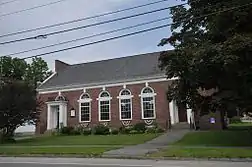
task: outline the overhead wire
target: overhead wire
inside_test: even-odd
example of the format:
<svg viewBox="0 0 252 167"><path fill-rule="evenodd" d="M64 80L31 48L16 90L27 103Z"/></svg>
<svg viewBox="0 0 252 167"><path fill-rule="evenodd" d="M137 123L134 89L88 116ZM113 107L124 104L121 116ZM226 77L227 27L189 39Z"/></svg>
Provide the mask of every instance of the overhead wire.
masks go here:
<svg viewBox="0 0 252 167"><path fill-rule="evenodd" d="M44 46L42 47L35 48L23 51L17 52L10 54L4 56L11 56L25 53L38 50L52 47L65 44L76 42L82 40L91 38L101 36L110 34L118 32L125 30L127 30L138 27L155 23L166 20L170 19L172 17L163 17L165 18L157 19L150 21L134 25L125 27L123 28L116 29L109 31L104 32L92 35L87 36L80 38L75 39L66 41L53 44Z"/></svg>
<svg viewBox="0 0 252 167"><path fill-rule="evenodd" d="M130 8L120 9L115 11L103 13L87 17L85 17L69 21L58 23L50 25L43 26L35 28L24 30L19 31L5 34L1 35L0 34L0 38L12 36L26 33L31 32L32 32L45 29L57 27L70 24L79 22L87 20L89 20L102 17L107 16L124 12L128 11L145 7L150 6L156 4L162 3L170 0L160 0L158 1L157 1L140 5L131 7ZM183 3L181 4L176 6L179 6L187 4L188 3ZM172 6L169 8L174 7L174 6L173 6Z"/></svg>
<svg viewBox="0 0 252 167"><path fill-rule="evenodd" d="M56 35L64 33L78 30L96 26L110 23L119 21L128 19L145 15L154 13L159 12L170 9L172 7L164 7L166 8L161 8L154 10L153 10L146 12L136 14L123 17L115 18L117 19L112 19L104 21L91 24L89 24L82 26L78 26L73 28L65 29L48 33L43 34L30 37L22 38L14 40L7 41L3 42L0 43L0 45L3 45L13 43L29 40L42 39L47 38L49 36Z"/></svg>
<svg viewBox="0 0 252 167"><path fill-rule="evenodd" d="M49 3L36 6L29 8L24 9L12 12L0 15L0 19L4 17L20 13L36 9L48 6L59 3L64 1L68 1L66 0L59 0L57 1L51 2Z"/></svg>
<svg viewBox="0 0 252 167"><path fill-rule="evenodd" d="M8 1L0 3L0 6L2 6L6 4L12 3L20 0L10 0L12 1Z"/></svg>
<svg viewBox="0 0 252 167"><path fill-rule="evenodd" d="M52 54L60 52L74 49L87 46L96 44L105 42L110 41L121 38L123 38L136 35L139 34L164 28L178 23L169 23L171 24L166 24L159 26L153 27L148 29L140 30L142 31L137 31L130 33L125 34L113 37L104 39L103 40L99 40L97 41L84 44L71 47L69 47L61 49L48 52L40 54L34 55L35 56L30 56L22 58L19 59L24 60L29 59L31 58L44 56L50 54ZM213 15L222 13L238 9L252 5L252 2L244 5L240 5L235 7L228 8L220 11L214 12L197 17L192 18L188 19L187 19L180 21L181 23L189 20L193 20L202 18L211 16Z"/></svg>

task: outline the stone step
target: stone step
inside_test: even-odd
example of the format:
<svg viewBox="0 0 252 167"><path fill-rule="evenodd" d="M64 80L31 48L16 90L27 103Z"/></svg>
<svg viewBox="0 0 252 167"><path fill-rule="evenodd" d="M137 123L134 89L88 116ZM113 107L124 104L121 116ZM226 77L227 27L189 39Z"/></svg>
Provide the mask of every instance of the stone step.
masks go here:
<svg viewBox="0 0 252 167"><path fill-rule="evenodd" d="M190 125L186 122L182 122L172 125L172 129L190 129Z"/></svg>

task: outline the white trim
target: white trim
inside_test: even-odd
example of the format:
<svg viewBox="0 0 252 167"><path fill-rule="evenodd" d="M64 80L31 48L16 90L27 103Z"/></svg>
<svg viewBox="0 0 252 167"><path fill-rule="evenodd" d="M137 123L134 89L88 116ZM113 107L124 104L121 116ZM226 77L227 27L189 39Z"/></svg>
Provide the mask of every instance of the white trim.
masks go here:
<svg viewBox="0 0 252 167"><path fill-rule="evenodd" d="M92 110L91 105L92 98L91 101L84 101L86 100L82 101L79 100L79 123L90 123L92 118L91 119L91 115L92 111L90 110ZM81 121L81 103L89 103L89 121Z"/></svg>
<svg viewBox="0 0 252 167"><path fill-rule="evenodd" d="M79 104L79 123L87 123L91 122L91 111L92 113L91 103L92 99L91 99L89 94L87 92L86 94L86 89L84 88L83 90L85 91L80 95L79 100L77 100ZM89 103L89 120L87 121L81 121L81 104L83 103ZM85 94L88 95L89 98L82 98L83 94L84 96Z"/></svg>
<svg viewBox="0 0 252 167"><path fill-rule="evenodd" d="M48 102L44 102L48 105L54 106L57 105L67 105L67 101L50 101Z"/></svg>
<svg viewBox="0 0 252 167"><path fill-rule="evenodd" d="M39 87L46 83L48 81L57 74L57 72L53 72L52 74L41 83Z"/></svg>
<svg viewBox="0 0 252 167"><path fill-rule="evenodd" d="M111 100L112 98L109 92L105 90L104 90L102 91L101 91L98 98L97 97L98 103L98 107L99 107L98 109L99 113L98 111L99 122L106 122L111 121ZM101 120L101 109L100 102L102 101L109 101L109 120ZM107 92L109 95L109 97L101 97L101 95L103 92Z"/></svg>
<svg viewBox="0 0 252 167"><path fill-rule="evenodd" d="M119 101L119 117L120 121L131 121L133 119L133 115L132 112L133 114L132 98L134 97L129 89L123 88L125 89L123 89L119 92L119 96L117 96L117 97ZM131 111L131 118L129 119L122 119L121 116L121 100L124 99L129 99L130 101L131 109L130 113ZM121 95L122 91L123 91L126 90L130 92L130 95Z"/></svg>
<svg viewBox="0 0 252 167"><path fill-rule="evenodd" d="M38 89L36 90L40 93L38 94L46 94L53 93L61 91L62 92L74 91L83 90L83 87L85 87L85 89L91 89L107 87L123 86L125 83L126 82L117 82L119 83L104 84L100 83L94 84L87 86L89 85L71 85L63 87L58 87L47 89ZM168 79L165 77L163 76L158 78L148 79L148 78L144 80L144 79L136 81L130 81L126 83L128 85L140 84L148 82L148 83L155 82L169 81L173 80L177 80L179 78L174 78Z"/></svg>
<svg viewBox="0 0 252 167"><path fill-rule="evenodd" d="M157 94L153 92L155 92L154 89L149 86L148 87L144 87L141 91L141 94L138 96L141 97L141 115L143 120L154 119L156 119L156 102L155 97ZM144 118L144 114L143 103L143 98L144 98L146 97L152 97L154 102L153 105L153 117ZM152 89L153 93L143 93L143 92L145 88L149 88Z"/></svg>

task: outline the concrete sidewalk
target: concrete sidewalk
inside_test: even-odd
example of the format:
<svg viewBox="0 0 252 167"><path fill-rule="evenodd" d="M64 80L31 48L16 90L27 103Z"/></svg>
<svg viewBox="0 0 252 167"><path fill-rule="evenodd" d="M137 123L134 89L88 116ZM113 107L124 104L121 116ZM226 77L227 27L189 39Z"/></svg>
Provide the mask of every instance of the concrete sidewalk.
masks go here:
<svg viewBox="0 0 252 167"><path fill-rule="evenodd" d="M154 139L143 144L136 145L132 146L127 146L123 148L109 151L104 153L103 156L104 157L138 157L146 155L146 154L158 151L160 149L168 147L168 144L170 144L180 139L186 134L191 131L189 130L184 129L182 130L171 130L160 136Z"/></svg>

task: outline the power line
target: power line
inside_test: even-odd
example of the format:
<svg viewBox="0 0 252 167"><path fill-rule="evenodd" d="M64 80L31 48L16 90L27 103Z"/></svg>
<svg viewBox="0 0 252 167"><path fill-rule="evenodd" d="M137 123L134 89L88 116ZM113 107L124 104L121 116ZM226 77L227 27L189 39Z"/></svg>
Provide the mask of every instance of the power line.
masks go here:
<svg viewBox="0 0 252 167"><path fill-rule="evenodd" d="M161 8L159 9L146 12L136 14L123 17L121 17L114 19L109 20L100 22L77 27L66 29L61 30L48 33L40 35L29 37L19 39L8 41L7 41L0 43L0 45L3 45L12 43L19 42L27 40L31 40L38 39L47 38L49 36L56 35L72 31L77 31L75 30L83 29L95 26L106 24L119 21L128 19L145 15L162 11L172 8L170 7L164 7L166 8Z"/></svg>
<svg viewBox="0 0 252 167"><path fill-rule="evenodd" d="M41 47L31 49L23 51L17 52L7 55L4 56L11 56L20 54L34 51L38 50L52 47L65 44L70 43L76 42L82 40L91 38L110 34L117 32L134 28L146 25L158 22L170 19L172 17L165 17L163 18L154 20L147 22L142 23L131 26L128 26L123 28L115 29L113 30L100 33L88 36L87 36L80 38L75 39L62 42Z"/></svg>
<svg viewBox="0 0 252 167"><path fill-rule="evenodd" d="M0 3L0 6L2 6L6 4L12 3L20 0L10 0L12 1L8 1Z"/></svg>
<svg viewBox="0 0 252 167"><path fill-rule="evenodd" d="M0 19L1 18L12 15L19 13L20 13L32 10L39 8L45 7L51 5L56 4L67 0L59 0L57 1L52 2L45 4L36 6L29 8L24 9L22 10L16 11L9 13L5 13L7 14L0 15Z"/></svg>
<svg viewBox="0 0 252 167"><path fill-rule="evenodd" d="M128 8L123 9L110 12L100 14L92 16L82 18L60 23L49 25L44 26L21 31L0 35L0 38L5 37L12 36L25 33L31 32L35 31L40 30L51 28L65 25L74 23L83 21L92 19L97 18L114 14L116 14L128 11L135 9L136 9L148 6L160 3L167 1L169 0L160 0L158 1L141 5ZM179 6L187 4L188 3L185 3L181 4L176 6ZM175 6L171 6L170 8L173 7Z"/></svg>
<svg viewBox="0 0 252 167"><path fill-rule="evenodd" d="M84 44L75 46L62 49L53 51L40 54L32 56L21 58L21 60L30 59L30 58L39 57L46 55L60 52L69 50L78 48L87 46L96 44L105 42L110 41L117 39L124 38L129 36L133 36L139 34L147 32L152 31L163 28L176 24L178 23L169 23L171 24L167 24L151 28L142 30L141 31L137 31L130 33L122 35L109 38L107 38L103 40L99 40L97 41ZM185 22L185 21L198 19L211 16L213 15L222 13L230 11L241 8L246 7L252 5L252 1L251 3L230 8L216 12L214 12L197 17L192 18L190 19L186 19L179 22Z"/></svg>

